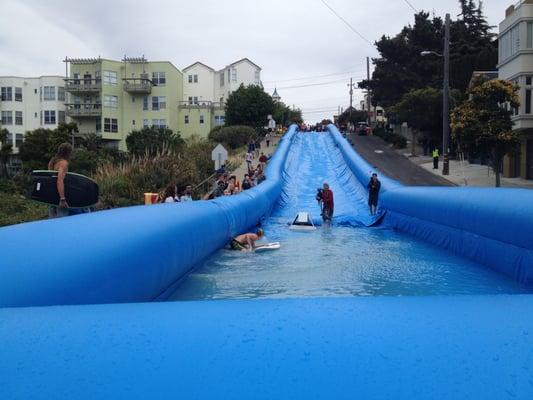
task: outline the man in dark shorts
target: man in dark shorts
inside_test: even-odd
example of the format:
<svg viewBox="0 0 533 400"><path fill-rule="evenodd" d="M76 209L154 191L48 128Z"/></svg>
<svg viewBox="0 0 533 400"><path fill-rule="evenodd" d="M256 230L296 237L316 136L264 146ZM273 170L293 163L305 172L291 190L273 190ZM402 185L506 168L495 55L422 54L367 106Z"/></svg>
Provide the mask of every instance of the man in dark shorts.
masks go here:
<svg viewBox="0 0 533 400"><path fill-rule="evenodd" d="M247 233L239 235L232 239L230 243L231 250L248 251L252 251L255 246L255 242L265 235L263 229L259 229L254 233Z"/></svg>
<svg viewBox="0 0 533 400"><path fill-rule="evenodd" d="M331 221L333 216L334 206L334 200L333 193L330 189L328 183L324 183L322 193L321 199L322 205L322 217L324 221Z"/></svg>
<svg viewBox="0 0 533 400"><path fill-rule="evenodd" d="M367 187L369 191L369 196L368 203L370 210L370 215L375 215L377 210L378 201L379 193L381 185L380 181L377 178L377 174L373 173Z"/></svg>

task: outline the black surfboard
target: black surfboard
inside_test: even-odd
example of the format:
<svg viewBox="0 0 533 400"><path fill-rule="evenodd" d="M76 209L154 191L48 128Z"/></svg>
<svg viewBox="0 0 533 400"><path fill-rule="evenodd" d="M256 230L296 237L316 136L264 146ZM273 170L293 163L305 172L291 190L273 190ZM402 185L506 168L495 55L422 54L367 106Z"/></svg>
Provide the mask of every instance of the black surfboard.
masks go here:
<svg viewBox="0 0 533 400"><path fill-rule="evenodd" d="M65 178L65 195L69 208L84 208L93 206L98 202L99 190L97 183L91 179L85 176L68 172ZM57 189L57 171L40 170L32 171L32 187L29 199L42 203L53 205L59 205L59 195Z"/></svg>

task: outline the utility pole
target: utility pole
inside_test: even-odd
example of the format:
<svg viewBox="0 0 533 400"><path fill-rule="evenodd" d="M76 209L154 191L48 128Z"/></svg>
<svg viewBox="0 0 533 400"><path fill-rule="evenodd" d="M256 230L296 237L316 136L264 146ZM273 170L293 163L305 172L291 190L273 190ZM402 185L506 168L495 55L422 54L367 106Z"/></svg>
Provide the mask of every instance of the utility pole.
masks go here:
<svg viewBox="0 0 533 400"><path fill-rule="evenodd" d="M367 121L369 128L371 125L371 121L370 106L371 102L370 93L370 89L368 86L367 93ZM370 62L369 57L366 57L367 71L367 79L368 85L370 82L370 65L369 67Z"/></svg>
<svg viewBox="0 0 533 400"><path fill-rule="evenodd" d="M353 89L355 85L352 78L350 78L350 83L348 84L349 88L350 102L350 109L349 124L351 124L352 123L351 118L352 120L353 102Z"/></svg>
<svg viewBox="0 0 533 400"><path fill-rule="evenodd" d="M443 90L443 164L442 175L449 175L449 136L450 132L449 119L449 75L450 53L449 47L450 37L450 14L446 14L445 19L445 27L444 52L444 67Z"/></svg>

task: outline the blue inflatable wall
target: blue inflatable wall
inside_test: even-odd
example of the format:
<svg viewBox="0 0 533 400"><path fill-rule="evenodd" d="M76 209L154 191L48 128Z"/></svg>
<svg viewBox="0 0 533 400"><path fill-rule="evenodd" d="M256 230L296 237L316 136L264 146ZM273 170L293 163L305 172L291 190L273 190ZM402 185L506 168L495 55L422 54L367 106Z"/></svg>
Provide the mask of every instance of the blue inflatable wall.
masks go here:
<svg viewBox="0 0 533 400"><path fill-rule="evenodd" d="M533 190L522 189L449 187L408 187L381 175L382 191L380 198L380 206L386 210L385 223L397 230L410 234L499 271L522 283L533 284ZM365 186L373 168L353 150L334 125L330 125L328 128L342 152L348 165L361 183Z"/></svg>
<svg viewBox="0 0 533 400"><path fill-rule="evenodd" d="M255 226L269 214L281 191L280 176L286 155L296 128L292 126L281 141L266 170L267 180L260 185L237 196L218 198L212 201L132 207L81 215L50 221L41 221L0 228L0 241L9 251L3 253L0 263L0 307L17 306L30 306L150 301L161 296L175 282L197 263L230 241L233 236Z"/></svg>

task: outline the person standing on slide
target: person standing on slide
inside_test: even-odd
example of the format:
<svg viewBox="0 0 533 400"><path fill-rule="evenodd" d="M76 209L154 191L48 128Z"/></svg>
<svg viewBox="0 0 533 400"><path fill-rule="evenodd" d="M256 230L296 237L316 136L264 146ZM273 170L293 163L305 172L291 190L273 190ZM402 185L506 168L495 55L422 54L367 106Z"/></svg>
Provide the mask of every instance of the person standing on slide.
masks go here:
<svg viewBox="0 0 533 400"><path fill-rule="evenodd" d="M377 177L377 173L373 173L369 182L367 186L369 192L369 196L368 203L370 210L370 215L375 215L377 211L379 193L381 186L381 184Z"/></svg>
<svg viewBox="0 0 533 400"><path fill-rule="evenodd" d="M53 170L58 172L57 181L57 189L59 196L59 202L58 206L51 206L49 209L49 218L55 218L67 216L69 215L68 204L65 195L65 188L64 181L66 174L68 171L69 160L73 150L71 145L65 142L60 145L55 156L50 161L48 165L48 170Z"/></svg>
<svg viewBox="0 0 533 400"><path fill-rule="evenodd" d="M330 190L328 182L323 184L322 197L321 199L322 203L322 217L325 222L327 221L331 222L333 214L334 208L334 199L333 192Z"/></svg>

